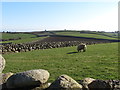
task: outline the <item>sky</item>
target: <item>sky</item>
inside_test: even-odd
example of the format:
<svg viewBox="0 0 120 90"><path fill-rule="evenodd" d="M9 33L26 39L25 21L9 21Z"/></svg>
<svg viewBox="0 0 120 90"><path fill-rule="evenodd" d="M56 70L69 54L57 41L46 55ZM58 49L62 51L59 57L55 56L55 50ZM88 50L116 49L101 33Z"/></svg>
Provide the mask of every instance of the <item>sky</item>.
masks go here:
<svg viewBox="0 0 120 90"><path fill-rule="evenodd" d="M34 31L53 30L65 30L63 29L70 30L82 30L101 31L109 31L107 32L117 31L118 29L118 1L112 2L107 1L105 2L82 2L49 2L45 1L47 2L4 2L0 3L0 7L2 3L2 10L2 20L0 28L0 32L3 31L26 31Z"/></svg>

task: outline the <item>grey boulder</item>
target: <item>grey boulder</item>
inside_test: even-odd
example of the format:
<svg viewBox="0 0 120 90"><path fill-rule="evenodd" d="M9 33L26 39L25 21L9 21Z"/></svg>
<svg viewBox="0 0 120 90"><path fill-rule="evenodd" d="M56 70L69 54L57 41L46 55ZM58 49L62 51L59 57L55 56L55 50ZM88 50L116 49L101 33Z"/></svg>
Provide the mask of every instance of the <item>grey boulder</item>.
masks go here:
<svg viewBox="0 0 120 90"><path fill-rule="evenodd" d="M82 90L82 85L81 85L78 83L73 79L67 75L62 75L60 76L52 83L48 89L49 90L49 89L52 90L50 89L54 90L52 89L56 90L57 88L57 90L68 89L77 89Z"/></svg>
<svg viewBox="0 0 120 90"><path fill-rule="evenodd" d="M25 87L36 86L40 86L40 84L46 83L50 75L48 71L46 70L41 69L37 69L35 70L31 70L18 73L17 73L13 75L7 80L6 84L7 88L25 88L23 87L27 88Z"/></svg>
<svg viewBox="0 0 120 90"><path fill-rule="evenodd" d="M88 85L94 81L96 80L92 78L85 78L80 82L85 90L89 90L89 89Z"/></svg>
<svg viewBox="0 0 120 90"><path fill-rule="evenodd" d="M96 89L99 90L110 90L111 88L110 84L104 81L105 80L99 80L97 79L95 80L88 85L89 89L92 90Z"/></svg>
<svg viewBox="0 0 120 90"><path fill-rule="evenodd" d="M1 73L0 76L0 87L2 87L2 89L6 88L6 83L8 78L14 74L10 72L6 73Z"/></svg>
<svg viewBox="0 0 120 90"><path fill-rule="evenodd" d="M2 72L5 67L5 60L2 56L1 54L0 56L0 73L2 73Z"/></svg>

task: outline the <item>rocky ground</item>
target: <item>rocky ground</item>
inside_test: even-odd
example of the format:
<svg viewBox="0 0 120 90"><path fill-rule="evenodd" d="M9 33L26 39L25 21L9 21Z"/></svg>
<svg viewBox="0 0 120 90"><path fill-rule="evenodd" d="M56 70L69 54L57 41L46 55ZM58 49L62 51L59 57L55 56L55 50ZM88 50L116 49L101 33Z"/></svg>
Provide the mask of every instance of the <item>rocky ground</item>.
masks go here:
<svg viewBox="0 0 120 90"><path fill-rule="evenodd" d="M2 90L36 90L67 90L87 90L120 90L120 80L102 80L90 78L85 78L82 80L75 81L74 79L67 75L60 75L56 80L52 82L48 82L48 80L50 76L49 72L46 70L41 69L33 70L23 71L25 72L15 73L15 74L11 72L6 73L2 73L3 70L5 66L5 60L1 55L0 58L0 88L2 88ZM38 45L39 47L38 43L44 43L43 46L47 45L48 48L48 44L52 46L50 47L54 46L52 44L54 41L56 46L56 42L59 42L60 45L68 45L66 46L73 45L78 45L73 43L77 41L79 43L84 42L82 43L90 44L105 43L109 43L112 41L104 40L88 39L68 37L50 37L43 39L44 40L34 42L34 44L32 45ZM16 49L17 51L18 47L17 49L13 47L9 48L11 49L7 48L9 49L7 50ZM28 52L30 48L26 47L27 49L24 50L27 50L28 48ZM37 48L33 46L32 48L33 49ZM52 43L48 43L48 42L52 42ZM18 48L20 49L22 50L22 48ZM70 43L71 41L72 43L72 44ZM29 45L28 45L28 46L32 47ZM11 46L10 44L9 46Z"/></svg>
<svg viewBox="0 0 120 90"><path fill-rule="evenodd" d="M0 54L0 63L1 61L0 68L0 88L3 90L120 90L120 80L102 80L90 78L85 78L82 80L77 81L72 78L69 76L64 74L59 76L56 80L52 82L48 82L49 76L50 78L50 74L47 70L41 69L30 70L22 72L16 73L10 73L12 72L6 73L2 73L3 70L5 66L5 60Z"/></svg>

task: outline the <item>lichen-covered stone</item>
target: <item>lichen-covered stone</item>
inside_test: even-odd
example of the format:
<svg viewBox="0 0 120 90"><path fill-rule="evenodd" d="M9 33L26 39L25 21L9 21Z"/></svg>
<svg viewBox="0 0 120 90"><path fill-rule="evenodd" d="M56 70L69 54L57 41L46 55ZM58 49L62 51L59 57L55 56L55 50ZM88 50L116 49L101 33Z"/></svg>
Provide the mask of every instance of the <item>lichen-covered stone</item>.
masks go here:
<svg viewBox="0 0 120 90"><path fill-rule="evenodd" d="M6 83L7 79L15 73L7 72L9 73L2 73L1 77L2 76L2 77L1 80L2 78L2 83Z"/></svg>
<svg viewBox="0 0 120 90"><path fill-rule="evenodd" d="M60 76L51 84L49 88L50 90L53 89L57 90L66 89L77 89L82 90L82 85L81 85L78 83L73 79L67 75L62 75Z"/></svg>
<svg viewBox="0 0 120 90"><path fill-rule="evenodd" d="M5 60L2 56L1 54L0 56L0 73L2 73L2 72L5 67Z"/></svg>
<svg viewBox="0 0 120 90"><path fill-rule="evenodd" d="M40 86L40 84L46 83L48 79L50 74L49 73L47 70L39 69L35 70L31 70L23 72L17 73L13 75L8 79L6 84L7 86L7 88L17 88L22 87L20 88L24 87L35 86Z"/></svg>
<svg viewBox="0 0 120 90"><path fill-rule="evenodd" d="M10 72L8 73L1 73L0 76L0 87L2 87L2 89L6 88L6 83L8 78L14 74Z"/></svg>
<svg viewBox="0 0 120 90"><path fill-rule="evenodd" d="M88 85L94 81L96 80L92 78L84 78L81 83L82 83L83 87L83 88L88 89Z"/></svg>

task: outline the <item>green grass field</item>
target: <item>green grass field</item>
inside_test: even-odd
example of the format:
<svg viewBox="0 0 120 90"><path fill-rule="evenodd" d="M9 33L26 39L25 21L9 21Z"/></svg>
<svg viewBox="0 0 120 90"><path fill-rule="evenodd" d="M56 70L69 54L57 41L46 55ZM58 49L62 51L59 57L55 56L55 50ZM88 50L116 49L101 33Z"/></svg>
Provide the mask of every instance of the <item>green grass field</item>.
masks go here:
<svg viewBox="0 0 120 90"><path fill-rule="evenodd" d="M22 39L14 40L4 41L0 42L1 43L11 43L9 42L16 43L27 43L39 40L46 38L48 36L44 37L37 37L36 35L28 34L18 33L14 34L10 33L2 33L2 39L16 39L20 37Z"/></svg>
<svg viewBox="0 0 120 90"><path fill-rule="evenodd" d="M92 31L88 33L87 34L87 30L86 33L80 33L80 31L49 31L51 32L47 31L49 32L37 33L35 34L40 35L50 35L54 34L59 35L66 35L70 36L85 37L91 38L106 39L114 39L114 40L118 39L118 34L117 33L103 32L104 33L96 32L92 32ZM42 39L42 36L41 38L37 37L35 37L37 36L30 33L28 34L29 33L24 34L26 33L17 33L13 34L9 33L2 33L2 39L9 39L13 38L11 39L15 38L15 39L20 37L22 39L18 40L7 41L3 41L3 43L9 43L10 42L15 43L19 43L32 42L32 41ZM109 36L104 36L107 35ZM45 38L44 36L43 38ZM2 43L1 41L0 43Z"/></svg>
<svg viewBox="0 0 120 90"><path fill-rule="evenodd" d="M18 33L14 34L8 33L2 33L2 39L9 39L13 38L11 39L16 38L14 39L21 37L19 38L25 39L26 38L37 37L35 35L29 34Z"/></svg>
<svg viewBox="0 0 120 90"><path fill-rule="evenodd" d="M96 38L101 39L118 39L118 37L117 36L113 36L113 34L111 33L103 33L104 35L103 35L100 33L81 33L77 31L62 31L64 32L60 31L62 32L56 31L55 33L58 35L67 35L71 36L84 37ZM105 35L109 35L109 36L103 36ZM109 37L110 35L112 37Z"/></svg>
<svg viewBox="0 0 120 90"><path fill-rule="evenodd" d="M32 42L46 38L47 37L37 37L35 38L24 38L19 40L15 40L5 41L3 43L10 43L8 42L17 43L27 43ZM0 42L1 43L3 42Z"/></svg>
<svg viewBox="0 0 120 90"><path fill-rule="evenodd" d="M50 72L50 76L49 81L54 81L59 75L66 74L70 76L76 80L80 80L86 77L90 77L93 78L106 80L107 79L118 79L118 43L104 43L106 44L102 44L88 45L88 48L86 52L77 53L76 51L76 47L71 47L57 48L41 50L37 50L33 51L16 53L6 54L3 55L3 56L6 60L6 66L3 72L5 73L8 72L15 72L13 73L21 72L26 70L37 69L45 69L49 71Z"/></svg>

